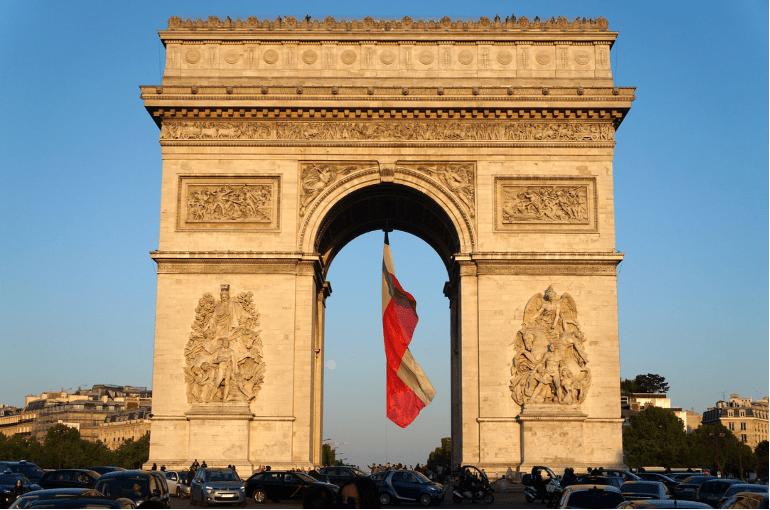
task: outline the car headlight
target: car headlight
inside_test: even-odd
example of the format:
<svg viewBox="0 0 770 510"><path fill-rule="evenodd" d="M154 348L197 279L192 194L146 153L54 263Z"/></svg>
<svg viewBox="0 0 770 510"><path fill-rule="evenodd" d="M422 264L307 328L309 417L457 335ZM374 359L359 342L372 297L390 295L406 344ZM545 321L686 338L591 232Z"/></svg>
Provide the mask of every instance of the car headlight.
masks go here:
<svg viewBox="0 0 770 510"><path fill-rule="evenodd" d="M211 488L206 488L206 492L209 493L209 494L214 492L215 491Z"/></svg>

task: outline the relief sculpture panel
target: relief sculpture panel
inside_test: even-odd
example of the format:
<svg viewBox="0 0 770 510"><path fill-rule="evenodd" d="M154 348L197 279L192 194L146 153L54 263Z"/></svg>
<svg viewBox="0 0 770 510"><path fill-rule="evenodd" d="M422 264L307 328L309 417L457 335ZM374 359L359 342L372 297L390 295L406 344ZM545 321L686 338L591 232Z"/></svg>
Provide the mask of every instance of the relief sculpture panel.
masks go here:
<svg viewBox="0 0 770 510"><path fill-rule="evenodd" d="M550 122L456 121L448 120L434 121L408 120L388 121L371 120L359 122L339 121L245 121L237 122L211 121L163 121L160 140L301 140L306 141L329 140L367 141L520 141L543 142L605 142L614 140L614 125L610 122Z"/></svg>
<svg viewBox="0 0 770 510"><path fill-rule="evenodd" d="M596 232L598 228L598 221L596 213L596 178L559 177L553 178L509 177L495 177L495 230L526 232L555 231L562 233L574 232L579 233Z"/></svg>
<svg viewBox="0 0 770 510"><path fill-rule="evenodd" d="M584 402L591 383L591 372L587 365L589 360L584 348L585 336L580 328L576 303L570 294L564 293L559 297L550 285L544 294L539 293L530 298L525 308L523 323L514 340L514 354L512 362L510 387L512 399L521 406L528 403L539 404L574 405Z"/></svg>
<svg viewBox="0 0 770 510"><path fill-rule="evenodd" d="M405 163L399 162L397 166L401 169L414 170L426 174L444 186L457 198L468 213L470 217L475 217L475 163Z"/></svg>
<svg viewBox="0 0 770 510"><path fill-rule="evenodd" d="M190 337L184 350L185 365L184 369L188 404L227 402L249 402L255 398L264 380L265 366L260 335L261 330L256 330L260 323L260 315L253 305L253 293L244 291L231 300L228 283L220 286L220 300L216 301L212 293L205 293L200 299L197 307Z"/></svg>
<svg viewBox="0 0 770 510"><path fill-rule="evenodd" d="M346 176L356 171L376 165L376 163L361 164L341 162L302 162L300 165L300 176L299 180L300 186L300 198L299 217L304 216L309 205L313 203L319 196L342 176Z"/></svg>
<svg viewBox="0 0 770 510"><path fill-rule="evenodd" d="M279 229L279 224L280 176L218 176L180 176L179 180L177 222L177 230L263 230L274 231Z"/></svg>

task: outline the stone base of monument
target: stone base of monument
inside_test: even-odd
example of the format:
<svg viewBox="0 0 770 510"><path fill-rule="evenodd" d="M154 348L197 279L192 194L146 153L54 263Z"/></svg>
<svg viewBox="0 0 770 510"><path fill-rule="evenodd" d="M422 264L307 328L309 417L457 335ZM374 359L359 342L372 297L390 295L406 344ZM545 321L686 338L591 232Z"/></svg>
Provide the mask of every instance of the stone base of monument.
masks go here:
<svg viewBox="0 0 770 510"><path fill-rule="evenodd" d="M205 460L209 467L225 467L229 465L235 465L239 472L251 474L252 465L249 459L250 425L253 415L247 402L229 402L227 403L202 403L193 405L190 411L185 413L189 424L189 436L188 454L191 463L195 458L201 463Z"/></svg>
<svg viewBox="0 0 770 510"><path fill-rule="evenodd" d="M535 465L546 466L552 469L556 474L561 475L566 467L576 467L583 464L585 456L584 447L584 423L588 416L582 412L580 405L529 404L525 404L517 420L521 425L521 441L522 463L518 470L526 474Z"/></svg>

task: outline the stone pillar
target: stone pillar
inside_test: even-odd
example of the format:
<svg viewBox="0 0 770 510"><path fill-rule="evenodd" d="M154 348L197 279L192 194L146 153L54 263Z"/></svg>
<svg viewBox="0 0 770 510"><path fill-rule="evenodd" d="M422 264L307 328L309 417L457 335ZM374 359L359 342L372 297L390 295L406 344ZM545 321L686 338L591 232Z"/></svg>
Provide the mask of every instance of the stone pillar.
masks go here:
<svg viewBox="0 0 770 510"><path fill-rule="evenodd" d="M312 450L312 462L314 466L321 466L322 462L323 408L323 395L324 355L325 303L326 298L331 294L332 290L331 286L329 282L324 282L321 288L317 293L317 314L315 344L314 351L313 402L312 407L313 411Z"/></svg>
<svg viewBox="0 0 770 510"><path fill-rule="evenodd" d="M480 442L479 431L479 359L478 298L477 271L476 264L469 260L457 260L459 267L459 299L461 318L459 331L460 341L460 358L459 362L462 373L462 382L460 402L455 404L460 411L462 427L461 450L461 463L475 465L479 463Z"/></svg>
<svg viewBox="0 0 770 510"><path fill-rule="evenodd" d="M460 352L459 321L460 314L456 278L452 278L456 283L446 282L443 291L449 301L450 315L450 355L451 369L450 376L451 382L450 395L453 411L451 417L451 441L452 447L451 452L450 465L454 466L461 462L462 436L462 414L456 411L462 402L462 373Z"/></svg>
<svg viewBox="0 0 770 510"><path fill-rule="evenodd" d="M314 391L316 356L316 334L318 330L317 317L317 304L318 282L316 276L317 260L302 260L297 265L295 304L294 371L293 403L295 420L293 426L291 463L298 467L310 466L313 460L314 437L320 433L314 427L318 410L314 404Z"/></svg>

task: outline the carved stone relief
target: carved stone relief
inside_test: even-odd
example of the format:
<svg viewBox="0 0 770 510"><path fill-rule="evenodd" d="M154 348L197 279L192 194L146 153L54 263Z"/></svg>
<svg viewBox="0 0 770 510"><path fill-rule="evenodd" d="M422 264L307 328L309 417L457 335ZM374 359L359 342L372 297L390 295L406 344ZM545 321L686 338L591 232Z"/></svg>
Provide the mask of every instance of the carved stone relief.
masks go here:
<svg viewBox="0 0 770 510"><path fill-rule="evenodd" d="M338 177L348 175L353 172L371 166L371 165L364 165L345 163L308 162L306 163L300 163L300 200L299 217L304 216L309 205L326 189L336 181Z"/></svg>
<svg viewBox="0 0 770 510"><path fill-rule="evenodd" d="M562 233L577 232L583 233L597 231L598 225L596 201L596 179L589 177L560 177L548 178L526 177L495 177L495 230L501 231L537 232L542 231L558 231Z"/></svg>
<svg viewBox="0 0 770 510"><path fill-rule="evenodd" d="M192 230L209 229L224 230L238 229L277 230L279 226L279 206L280 178L276 176L189 176L180 176L177 218L177 230Z"/></svg>
<svg viewBox="0 0 770 510"><path fill-rule="evenodd" d="M164 121L161 130L161 140L351 140L374 141L529 141L596 142L612 141L614 137L614 128L611 122L538 122L462 121L398 120L386 121L373 120L360 122L332 121L251 121L235 122L213 121Z"/></svg>
<svg viewBox="0 0 770 510"><path fill-rule="evenodd" d="M456 196L466 209L468 213L471 217L475 217L475 163L424 163L420 164L414 163L398 163L399 167L415 170L426 174L446 187L450 192Z"/></svg>
<svg viewBox="0 0 770 510"><path fill-rule="evenodd" d="M530 298L525 308L522 326L513 341L514 353L512 362L510 387L512 399L519 405L530 403L536 404L575 405L585 401L591 382L591 373L588 367L588 358L584 348L585 336L581 330L577 318L578 314L575 300L566 292L559 297L550 285L545 294L539 293Z"/></svg>
<svg viewBox="0 0 770 510"><path fill-rule="evenodd" d="M265 367L260 330L255 330L260 324L260 313L254 308L252 292L244 292L231 299L228 284L222 284L220 292L220 301L216 300L210 292L202 296L196 309L190 337L184 350L185 366L184 370L187 387L187 399L189 404L227 402L249 402L256 397L264 380Z"/></svg>

